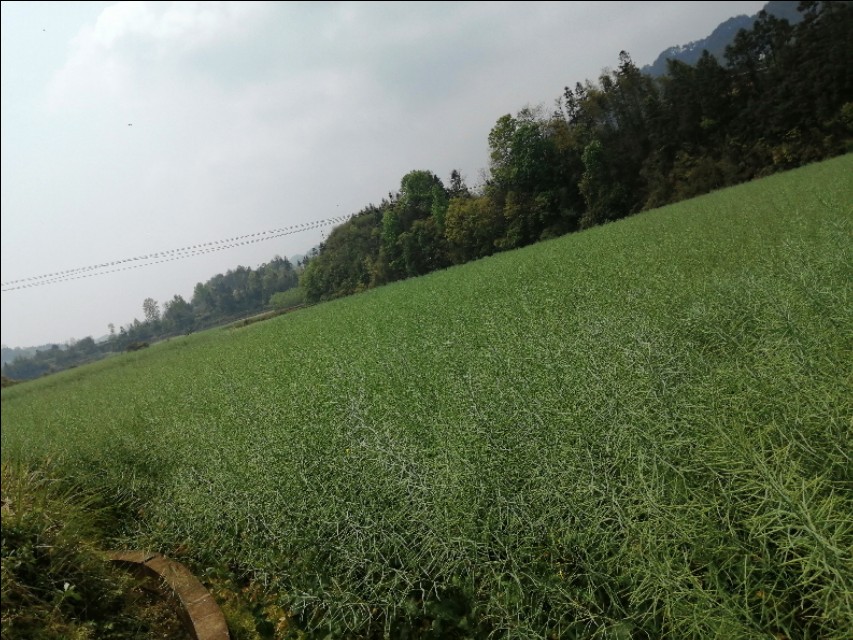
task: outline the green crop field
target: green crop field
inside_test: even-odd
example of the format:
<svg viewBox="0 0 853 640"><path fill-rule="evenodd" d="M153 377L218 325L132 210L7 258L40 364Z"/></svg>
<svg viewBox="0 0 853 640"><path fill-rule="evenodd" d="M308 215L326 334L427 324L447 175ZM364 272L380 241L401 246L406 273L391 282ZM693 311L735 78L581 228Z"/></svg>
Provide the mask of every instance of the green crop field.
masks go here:
<svg viewBox="0 0 853 640"><path fill-rule="evenodd" d="M2 459L34 462L45 458L79 482L144 501L137 519L126 524L131 540L168 553L180 548L203 566L229 566L266 584L302 625L340 636L576 638L848 638L853 624L853 438L851 395L853 351L853 154L629 218L624 221L240 328L207 331L2 391Z"/></svg>

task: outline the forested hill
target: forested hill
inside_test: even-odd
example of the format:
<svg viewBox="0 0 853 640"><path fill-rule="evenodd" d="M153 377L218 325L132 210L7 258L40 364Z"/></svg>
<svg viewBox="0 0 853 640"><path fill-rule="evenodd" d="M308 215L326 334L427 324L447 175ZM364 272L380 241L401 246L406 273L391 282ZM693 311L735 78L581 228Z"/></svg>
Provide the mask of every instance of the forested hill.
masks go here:
<svg viewBox="0 0 853 640"><path fill-rule="evenodd" d="M489 135L490 175L484 187L472 193L455 172L448 187L430 171L417 170L403 176L399 193L375 206L371 204L350 221L332 231L317 258L310 261L301 280L309 301L329 299L622 218L634 213L853 150L853 69L849 64L850 44L853 40L853 4L846 2L803 2L796 26L762 11L752 29L740 31L725 52L725 64L705 52L694 66L670 59L666 74L658 79L642 73L626 52L620 53L617 69L603 73L596 82L579 82L565 90L553 112L528 108L499 118Z"/></svg>
<svg viewBox="0 0 853 640"><path fill-rule="evenodd" d="M738 32L742 29L751 29L759 16L756 14L751 16L741 15L730 18L717 26L711 34L705 38L682 45L675 45L663 51L651 65L647 65L642 68L643 73L656 77L664 76L667 72L667 60L672 59L692 65L698 62L705 49L719 61L723 62L726 47L732 44ZM799 4L798 0L772 0L765 5L763 11L779 19L785 19L791 24L795 24L800 21L802 15L797 9Z"/></svg>

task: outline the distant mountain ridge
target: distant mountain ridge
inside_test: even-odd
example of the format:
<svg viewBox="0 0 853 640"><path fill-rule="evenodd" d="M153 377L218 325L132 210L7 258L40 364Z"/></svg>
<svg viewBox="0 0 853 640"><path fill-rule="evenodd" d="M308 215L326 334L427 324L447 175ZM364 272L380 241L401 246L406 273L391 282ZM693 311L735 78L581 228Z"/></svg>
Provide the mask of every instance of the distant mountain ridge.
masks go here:
<svg viewBox="0 0 853 640"><path fill-rule="evenodd" d="M708 37L682 45L675 45L661 52L653 63L642 68L643 73L656 77L663 76L667 71L667 59L674 59L692 65L698 62L703 51L707 50L721 62L725 62L725 48L733 42L736 35L742 29L750 29L758 17L758 13L752 16L741 15L730 18L718 25ZM772 0L765 5L763 10L777 18L787 20L794 25L802 19L802 15L796 10L799 4L798 0Z"/></svg>

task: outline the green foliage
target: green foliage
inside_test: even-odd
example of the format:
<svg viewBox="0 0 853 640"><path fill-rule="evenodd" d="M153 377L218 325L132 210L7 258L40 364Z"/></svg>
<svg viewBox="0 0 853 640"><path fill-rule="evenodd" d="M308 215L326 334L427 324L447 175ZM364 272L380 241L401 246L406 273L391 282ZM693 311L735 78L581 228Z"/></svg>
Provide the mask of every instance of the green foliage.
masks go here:
<svg viewBox="0 0 853 640"><path fill-rule="evenodd" d="M399 197L396 203L398 208L402 210L401 217L405 220L414 219L424 219L427 215L435 220L436 225L439 229L443 229L444 219L448 204L448 197L441 180L431 172L418 170L408 173L401 181L401 188Z"/></svg>
<svg viewBox="0 0 853 640"><path fill-rule="evenodd" d="M447 265L446 252L444 244L444 225L448 202L448 196L441 180L430 171L416 170L405 175L401 181L401 188L398 196L384 207L381 234L381 247L375 277L376 282L380 284L413 276L421 275Z"/></svg>
<svg viewBox="0 0 853 640"><path fill-rule="evenodd" d="M3 390L2 457L17 460L59 453L62 472L98 487L145 498L144 515L127 530L140 548L183 549L203 566L227 565L265 585L297 626L335 637L501 637L846 638L853 623L853 518L849 375L853 282L850 255L853 156L846 156L577 234L290 314L234 332L202 333Z"/></svg>
<svg viewBox="0 0 853 640"><path fill-rule="evenodd" d="M2 377L2 388L5 388L20 383L20 382L21 381L15 380L4 375Z"/></svg>
<svg viewBox="0 0 853 640"><path fill-rule="evenodd" d="M547 183L553 161L551 154L551 146L542 127L542 122L535 112L528 109L520 111L517 117L506 115L499 118L489 135L491 174L494 188L506 191L532 192Z"/></svg>
<svg viewBox="0 0 853 640"><path fill-rule="evenodd" d="M381 239L380 235L384 212L392 205L385 201L380 207L371 206L364 209L345 223L333 229L318 255L309 261L300 279L302 288L308 301L312 302L339 297L362 291L369 287L375 279L380 250Z"/></svg>
<svg viewBox="0 0 853 640"><path fill-rule="evenodd" d="M421 220L416 220L409 229L398 236L397 243L400 249L402 263L405 265L405 277L412 277L422 275L446 266L444 243L444 238L439 228L439 221L434 217Z"/></svg>
<svg viewBox="0 0 853 640"><path fill-rule="evenodd" d="M593 140L584 150L582 158L585 169L579 187L587 206L586 211L581 220L581 227L588 228L618 218L624 211L627 193L624 186L611 178L611 173L608 169L604 156L604 148L599 140Z"/></svg>
<svg viewBox="0 0 853 640"><path fill-rule="evenodd" d="M450 201L446 218L445 231L450 258L454 263L459 264L490 255L496 251L498 241L504 235L503 222L500 210L489 197L482 197L455 198Z"/></svg>
<svg viewBox="0 0 853 640"><path fill-rule="evenodd" d="M96 360L102 357L106 351L111 350L110 345L98 344L89 336L78 341L65 345L52 345L48 348L41 349L28 356L20 356L11 362L7 362L3 368L3 373L6 377L19 380L30 379Z"/></svg>
<svg viewBox="0 0 853 640"><path fill-rule="evenodd" d="M185 333L193 330L195 322L192 305L179 295L175 295L172 300L165 303L162 319L162 325L166 332L174 334L177 333Z"/></svg>
<svg viewBox="0 0 853 640"><path fill-rule="evenodd" d="M489 136L491 167L491 179L487 186L486 195L502 213L503 222L490 231L480 231L478 235L500 231L494 243L495 247L505 250L527 245L545 236L559 235L571 229L572 223L565 219L570 205L566 199L570 194L565 185L570 182L564 171L567 165L558 156L558 132L550 121L539 112L528 108L519 112L516 117L505 115L499 119Z"/></svg>
<svg viewBox="0 0 853 640"><path fill-rule="evenodd" d="M305 293L302 288L298 287L283 292L279 292L272 295L269 302L269 306L277 310L290 309L301 305L305 303Z"/></svg>
<svg viewBox="0 0 853 640"><path fill-rule="evenodd" d="M4 462L2 468L2 638L9 640L56 640L97 638L122 640L152 638L156 629L159 637L179 637L180 628L173 610L166 611L166 616L172 618L172 624L153 626L139 617L142 601L134 590L135 584L127 575L108 564L96 544L103 537L102 524L107 521L103 499L81 490L64 487L49 475L55 470L48 463L34 469ZM172 629L172 635L163 636L163 629Z"/></svg>
<svg viewBox="0 0 853 640"><path fill-rule="evenodd" d="M57 345L39 351L28 357L20 357L4 365L4 374L11 378L30 379L96 360L108 354L128 350L129 347L231 322L236 318L262 312L273 294L295 288L298 284L299 274L287 258L276 257L271 262L260 265L256 270L240 266L223 274L218 274L205 283L197 283L191 303L178 294L164 304L162 314L157 301L148 297L142 304L146 319L143 323L137 319L121 328L117 335L111 323L109 338L99 344L89 337L62 347Z"/></svg>
<svg viewBox="0 0 853 640"><path fill-rule="evenodd" d="M273 294L298 286L299 274L287 258L276 257L268 263L260 265L256 270L240 266L223 274L218 274L206 282L197 284L190 304L194 317L194 327L199 328L221 324L237 316L262 311Z"/></svg>
<svg viewBox="0 0 853 640"><path fill-rule="evenodd" d="M157 301L150 297L143 300L143 310L146 322L153 324L159 323L161 318L161 313Z"/></svg>

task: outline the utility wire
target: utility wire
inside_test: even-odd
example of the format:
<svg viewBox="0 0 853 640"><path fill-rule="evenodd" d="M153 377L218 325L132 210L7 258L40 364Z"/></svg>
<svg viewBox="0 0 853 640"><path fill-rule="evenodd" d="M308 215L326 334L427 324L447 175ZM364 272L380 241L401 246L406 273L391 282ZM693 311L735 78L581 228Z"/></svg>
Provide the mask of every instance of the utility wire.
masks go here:
<svg viewBox="0 0 853 640"><path fill-rule="evenodd" d="M76 268L13 280L0 284L0 288L3 292L48 285L52 284L124 271L220 251L240 246L248 245L305 231L313 230L346 221L350 216L337 216L337 217L297 224L287 227L249 234L226 239L197 244L177 249L155 252L145 255L127 258L99 264Z"/></svg>

